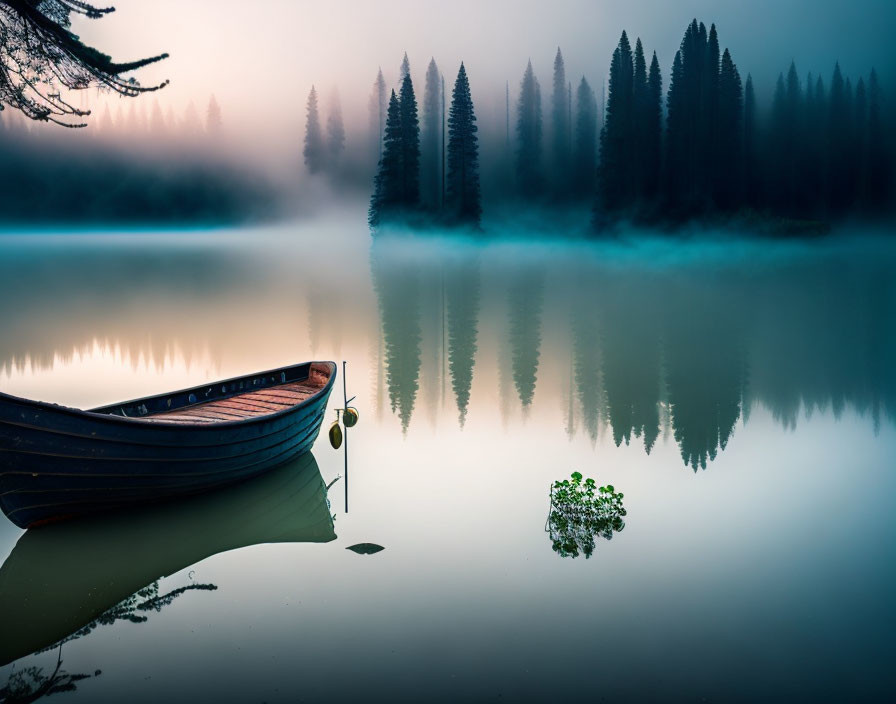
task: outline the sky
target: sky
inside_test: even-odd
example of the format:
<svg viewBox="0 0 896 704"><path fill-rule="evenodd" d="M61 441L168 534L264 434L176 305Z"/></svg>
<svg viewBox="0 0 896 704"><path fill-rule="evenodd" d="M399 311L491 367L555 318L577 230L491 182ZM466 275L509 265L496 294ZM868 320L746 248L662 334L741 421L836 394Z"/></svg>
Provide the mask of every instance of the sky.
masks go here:
<svg viewBox="0 0 896 704"><path fill-rule="evenodd" d="M425 0L252 0L116 0L116 13L100 20L75 19L74 32L121 61L168 51L172 57L139 73L142 83L169 78L172 84L157 96L164 110L183 111L192 99L203 113L211 93L220 101L228 128L255 131L264 126L267 135L302 129L305 100L312 84L318 87L324 106L338 85L348 124L366 124L367 97L379 65L390 87L396 84L401 56L407 50L419 94L428 60L433 56L450 82L464 60L480 116L503 116L505 81L509 81L512 100L529 58L546 94L549 90L553 58L558 46L562 48L570 81L586 75L599 94L609 61L622 29L642 39L648 52L656 50L664 75L664 86L683 31L692 18L717 25L722 48L728 47L743 76L752 73L760 99L770 94L777 74L795 60L801 75L821 71L827 80L837 59L847 75L857 76L876 66L886 86L896 80L896 53L891 42L896 29L896 2L888 0L454 0L445 3Z"/></svg>

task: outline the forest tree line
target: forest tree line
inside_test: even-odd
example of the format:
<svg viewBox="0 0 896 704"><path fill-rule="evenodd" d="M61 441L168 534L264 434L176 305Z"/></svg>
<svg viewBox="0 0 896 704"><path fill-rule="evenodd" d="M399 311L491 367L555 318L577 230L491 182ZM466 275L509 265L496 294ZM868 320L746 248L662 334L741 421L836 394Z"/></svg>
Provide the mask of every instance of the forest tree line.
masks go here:
<svg viewBox="0 0 896 704"><path fill-rule="evenodd" d="M493 138L503 130L491 130L481 170L476 120L466 69L462 65L450 94L433 58L426 70L422 106L419 110L407 55L402 61L397 89L389 95L380 69L369 100L371 158L377 166L369 217L373 227L391 221L479 225L484 198L486 207L522 202L561 207L590 205L597 230L625 221L651 225L672 225L696 219L782 222L796 230L852 216L875 219L892 213L894 160L880 80L875 70L853 82L835 63L831 78L810 74L801 79L795 63L779 75L770 109L759 114L752 75L742 76L729 49L722 50L717 29L694 20L688 25L665 84L657 56L623 33L612 56L606 88L599 105L595 90L583 75L575 84L568 79L562 52L557 48L547 106L530 60L524 71L513 111L506 91L506 141ZM309 97L309 118L306 128L306 165L314 171L312 154L325 152L320 121ZM340 118L337 151L344 149L345 134Z"/></svg>
<svg viewBox="0 0 896 704"><path fill-rule="evenodd" d="M188 108L182 122L165 117L157 100L148 115L137 110L132 102L127 116L120 107L114 121L107 104L95 130L88 128L82 140L65 139L53 133L29 129L27 120L11 110L4 111L0 124L0 161L7 173L16 177L7 179L0 193L0 221L11 223L37 222L50 223L77 222L102 223L229 223L270 217L279 210L273 187L251 170L220 154L222 123L220 106L212 96L203 121L195 108ZM145 137L155 137L148 147Z"/></svg>

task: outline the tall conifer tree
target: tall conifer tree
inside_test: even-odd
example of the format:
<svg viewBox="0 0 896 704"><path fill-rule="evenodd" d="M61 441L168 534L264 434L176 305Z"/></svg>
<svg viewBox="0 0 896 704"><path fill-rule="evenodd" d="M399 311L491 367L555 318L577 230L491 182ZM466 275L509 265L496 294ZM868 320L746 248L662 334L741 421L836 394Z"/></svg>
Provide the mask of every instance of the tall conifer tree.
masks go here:
<svg viewBox="0 0 896 704"><path fill-rule="evenodd" d="M399 101L401 132L402 201L408 207L413 207L419 205L420 187L420 134L417 104L410 75L406 74L402 82Z"/></svg>
<svg viewBox="0 0 896 704"><path fill-rule="evenodd" d="M386 85L381 69L379 69L372 90L369 100L369 122L372 150L377 162L381 156L386 118L387 102Z"/></svg>
<svg viewBox="0 0 896 704"><path fill-rule="evenodd" d="M426 75L424 93L421 138L421 199L424 206L431 210L437 209L440 203L441 187L441 131L442 125L441 92L441 79L436 63L431 59Z"/></svg>
<svg viewBox="0 0 896 704"><path fill-rule="evenodd" d="M380 225L396 214L403 204L402 130L400 103L393 89L389 102L384 130L383 148L374 185L374 191L371 201L368 217L371 226Z"/></svg>
<svg viewBox="0 0 896 704"><path fill-rule="evenodd" d="M756 208L758 197L758 170L756 108L755 94L752 77L748 73L744 91L744 162L744 179L745 199L748 206Z"/></svg>
<svg viewBox="0 0 896 704"><path fill-rule="evenodd" d="M306 111L306 126L303 155L305 164L311 174L316 174L323 170L326 164L326 149L320 121L316 89L312 86L307 102Z"/></svg>
<svg viewBox="0 0 896 704"><path fill-rule="evenodd" d="M666 131L665 188L668 205L674 208L679 207L683 199L685 190L681 178L686 166L688 118L685 97L685 80L680 50L675 53L667 97L667 127Z"/></svg>
<svg viewBox="0 0 896 704"><path fill-rule="evenodd" d="M527 197L539 195L542 181L542 113L540 88L529 60L522 80L517 112L517 173L521 194Z"/></svg>
<svg viewBox="0 0 896 704"><path fill-rule="evenodd" d="M721 60L719 84L717 157L716 178L716 197L718 205L723 209L732 210L736 208L740 201L742 185L741 181L742 167L742 117L744 108L742 86L739 73L731 58L730 53L726 47Z"/></svg>
<svg viewBox="0 0 896 704"><path fill-rule="evenodd" d="M402 61L400 65L399 74L399 87L403 86L404 79L409 76L410 72L410 66L408 57L405 51Z"/></svg>
<svg viewBox="0 0 896 704"><path fill-rule="evenodd" d="M601 156L598 185L597 219L627 209L631 204L634 188L634 172L632 160L633 147L633 57L627 34L623 30L619 44L614 51L610 68L608 95L605 122L600 136Z"/></svg>
<svg viewBox="0 0 896 704"><path fill-rule="evenodd" d="M829 193L828 202L833 211L838 214L844 210L849 197L849 134L850 130L849 103L846 92L846 88L838 62L832 75L829 102L828 137L828 183Z"/></svg>
<svg viewBox="0 0 896 704"><path fill-rule="evenodd" d="M580 195L593 196L597 170L597 104L595 94L583 75L577 90L576 101L575 149L573 154L575 179L574 191Z"/></svg>
<svg viewBox="0 0 896 704"><path fill-rule="evenodd" d="M646 156L645 195L648 200L654 200L658 196L661 174L662 154L662 78L659 64L655 51L652 57L648 75L648 101L646 115Z"/></svg>
<svg viewBox="0 0 896 704"><path fill-rule="evenodd" d="M867 93L864 80L860 78L856 86L854 110L854 127L852 136L853 170L855 177L855 188L859 205L864 206L867 202L868 184L867 180L868 148L867 137L868 107Z"/></svg>
<svg viewBox="0 0 896 704"><path fill-rule="evenodd" d="M446 210L448 217L454 221L478 225L482 213L480 192L477 127L468 79L463 62L461 64L452 94L452 99L448 120L447 175Z"/></svg>
<svg viewBox="0 0 896 704"><path fill-rule="evenodd" d="M554 60L553 73L552 112L552 151L553 179L556 187L560 190L564 190L568 184L569 166L570 130L569 119L569 96L563 57L559 46Z"/></svg>
<svg viewBox="0 0 896 704"><path fill-rule="evenodd" d="M641 40L637 37L633 59L633 131L630 157L633 174L634 198L643 199L646 194L648 174L647 155L649 136L650 110L649 90L646 61Z"/></svg>
<svg viewBox="0 0 896 704"><path fill-rule="evenodd" d="M879 214L884 210L890 190L892 156L885 139L883 130L880 82L876 70L872 69L869 79L868 90L868 143L869 147L868 162L868 195L870 208L875 214Z"/></svg>

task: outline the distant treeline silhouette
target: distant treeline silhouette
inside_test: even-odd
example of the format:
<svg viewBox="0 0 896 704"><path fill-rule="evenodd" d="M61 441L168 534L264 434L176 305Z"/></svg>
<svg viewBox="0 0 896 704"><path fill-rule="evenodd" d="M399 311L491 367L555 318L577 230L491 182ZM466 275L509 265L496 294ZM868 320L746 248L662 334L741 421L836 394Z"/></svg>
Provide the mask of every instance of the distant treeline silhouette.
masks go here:
<svg viewBox="0 0 896 704"><path fill-rule="evenodd" d="M599 226L623 217L647 222L684 220L709 215L729 215L752 210L783 218L830 220L851 214L882 215L889 207L892 155L883 130L880 82L873 68L867 82L861 77L854 88L836 63L828 91L822 78L809 75L803 85L793 62L786 77L779 75L770 115L764 126L759 125L752 77L748 75L744 84L728 49L721 53L717 30L694 20L687 29L674 60L666 100L666 133L661 132L661 83L655 53L648 73L640 39L632 51L625 31L612 57L605 122L601 134L595 219Z"/></svg>
<svg viewBox="0 0 896 704"><path fill-rule="evenodd" d="M0 220L10 223L39 222L137 223L227 223L271 216L277 207L272 187L257 175L219 156L220 109L212 98L205 127L185 121L182 132L162 132L161 111L156 103L150 123L134 119L112 123L106 110L97 132L81 132L76 138L29 130L20 118L5 119L0 125L0 158L8 176L0 193ZM139 135L144 132L159 137L150 150Z"/></svg>
<svg viewBox="0 0 896 704"><path fill-rule="evenodd" d="M370 99L370 142L377 165L369 222L375 227L390 221L479 224L482 207L509 208L518 202L565 207L591 205L595 227L600 230L622 221L654 225L673 225L697 219L712 222L732 220L777 231L800 231L850 216L876 218L893 213L893 146L886 132L881 83L875 70L853 84L836 63L829 85L818 75L801 80L794 64L779 78L769 114L759 116L752 76L743 80L728 48L722 51L716 27L693 21L687 28L673 62L667 89L655 51L648 55L639 38L633 48L625 31L613 53L603 107L599 107L593 88L583 76L575 88L567 78L561 49L556 52L546 128L541 89L530 60L521 81L512 134L509 83L506 92L506 126L487 125L481 176L476 122L466 71L462 64L446 114L444 81L433 59L426 73L421 122L406 54L401 65L399 90L387 100L385 79L379 70Z"/></svg>

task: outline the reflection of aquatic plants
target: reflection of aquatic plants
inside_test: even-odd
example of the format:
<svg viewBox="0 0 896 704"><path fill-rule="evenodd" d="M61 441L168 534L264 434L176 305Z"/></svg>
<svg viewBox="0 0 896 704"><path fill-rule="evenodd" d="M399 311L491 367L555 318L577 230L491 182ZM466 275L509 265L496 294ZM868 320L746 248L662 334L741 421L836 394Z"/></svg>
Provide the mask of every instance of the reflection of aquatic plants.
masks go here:
<svg viewBox="0 0 896 704"><path fill-rule="evenodd" d="M30 667L14 671L4 687L0 689L0 704L27 704L57 693L68 692L76 690L78 681L101 675L101 671L97 670L93 675L85 674L70 674L61 669L62 662L60 645L59 654L55 668L51 674L45 675L42 667Z"/></svg>
<svg viewBox="0 0 896 704"><path fill-rule="evenodd" d="M159 595L159 582L155 581L117 604L83 627L60 641L37 652L47 652L63 644L87 635L100 625L111 625L118 621L129 621L133 623L145 623L148 619L147 612L153 611L160 612L162 608L169 605L178 597L187 591L198 590L212 591L217 590L217 586L213 584L193 584L176 589L164 595Z"/></svg>
<svg viewBox="0 0 896 704"><path fill-rule="evenodd" d="M550 490L551 507L546 530L550 535L553 550L563 557L577 557L581 552L588 559L595 549L595 536L610 540L614 533L622 531L625 524L623 518L626 514L622 499L625 495L616 492L612 485L597 487L595 480L590 478L584 479L581 473L575 471L569 479L554 482Z"/></svg>

